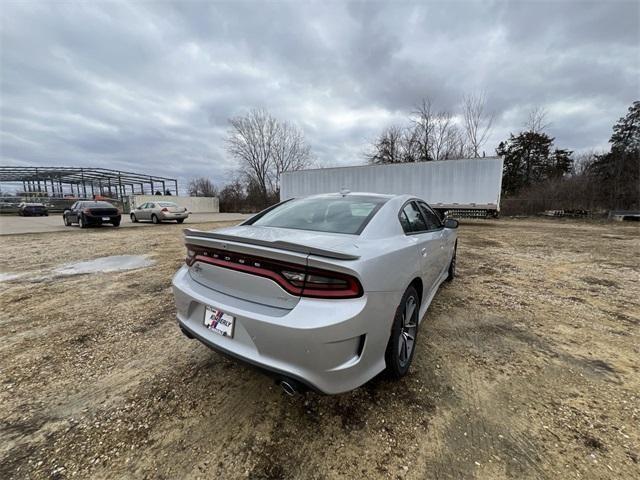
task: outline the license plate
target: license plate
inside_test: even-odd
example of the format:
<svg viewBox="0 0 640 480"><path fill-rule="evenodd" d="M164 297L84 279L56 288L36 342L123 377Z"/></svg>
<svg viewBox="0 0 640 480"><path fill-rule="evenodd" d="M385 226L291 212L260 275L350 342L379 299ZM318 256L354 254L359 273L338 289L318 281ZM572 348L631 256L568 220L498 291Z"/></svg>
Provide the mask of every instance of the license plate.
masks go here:
<svg viewBox="0 0 640 480"><path fill-rule="evenodd" d="M233 338L235 318L232 316L214 308L207 306L205 307L204 326L210 330L222 336Z"/></svg>
<svg viewBox="0 0 640 480"><path fill-rule="evenodd" d="M110 219L110 217L102 217L102 220L105 221L109 221Z"/></svg>

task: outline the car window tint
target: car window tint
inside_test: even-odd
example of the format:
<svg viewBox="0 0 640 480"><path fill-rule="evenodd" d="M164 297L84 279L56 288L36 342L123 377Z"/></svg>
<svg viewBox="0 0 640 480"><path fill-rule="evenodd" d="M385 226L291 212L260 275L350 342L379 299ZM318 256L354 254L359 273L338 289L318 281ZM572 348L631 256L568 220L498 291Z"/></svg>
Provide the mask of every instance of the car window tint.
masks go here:
<svg viewBox="0 0 640 480"><path fill-rule="evenodd" d="M400 222L403 229L405 233L408 233L412 231L411 229L411 225L404 211L400 211Z"/></svg>
<svg viewBox="0 0 640 480"><path fill-rule="evenodd" d="M254 225L337 233L358 234L377 211L379 207L388 200L384 197L362 196L328 196L326 197L315 197L293 200L282 204L267 212L250 223Z"/></svg>
<svg viewBox="0 0 640 480"><path fill-rule="evenodd" d="M424 214L428 230L440 229L442 225L439 218L431 209L425 202L418 202Z"/></svg>
<svg viewBox="0 0 640 480"><path fill-rule="evenodd" d="M90 201L88 202L84 202L84 206L90 208L114 208L114 207L111 203L103 201Z"/></svg>
<svg viewBox="0 0 640 480"><path fill-rule="evenodd" d="M403 212L405 214L409 224L409 232L417 232L426 231L427 229L425 221L421 212L417 206L414 202L410 202L404 207Z"/></svg>
<svg viewBox="0 0 640 480"><path fill-rule="evenodd" d="M158 202L158 205L162 207L177 207L178 205L172 202Z"/></svg>

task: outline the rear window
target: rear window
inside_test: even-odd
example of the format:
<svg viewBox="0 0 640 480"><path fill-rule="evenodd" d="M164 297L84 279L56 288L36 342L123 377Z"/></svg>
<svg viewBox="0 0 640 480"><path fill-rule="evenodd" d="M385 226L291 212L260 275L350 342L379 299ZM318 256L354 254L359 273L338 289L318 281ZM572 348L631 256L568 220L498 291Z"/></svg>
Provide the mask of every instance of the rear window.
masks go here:
<svg viewBox="0 0 640 480"><path fill-rule="evenodd" d="M115 207L111 204L107 202L101 201L96 201L94 202L83 202L83 207L86 208L113 208Z"/></svg>
<svg viewBox="0 0 640 480"><path fill-rule="evenodd" d="M158 202L158 205L162 207L175 207L179 206L175 203L171 202Z"/></svg>
<svg viewBox="0 0 640 480"><path fill-rule="evenodd" d="M255 225L335 233L354 234L359 234L381 206L388 200L383 197L361 196L349 196L337 197L319 197L293 200L282 204L267 212L254 221L249 223Z"/></svg>

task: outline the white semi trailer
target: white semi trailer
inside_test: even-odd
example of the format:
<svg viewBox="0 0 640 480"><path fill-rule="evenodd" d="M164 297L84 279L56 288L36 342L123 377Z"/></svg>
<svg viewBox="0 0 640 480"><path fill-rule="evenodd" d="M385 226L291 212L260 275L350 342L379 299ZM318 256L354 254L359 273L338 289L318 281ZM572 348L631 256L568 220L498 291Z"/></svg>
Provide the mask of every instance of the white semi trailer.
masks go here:
<svg viewBox="0 0 640 480"><path fill-rule="evenodd" d="M495 215L499 212L503 165L503 159L498 157L479 158L412 163L329 168L285 172L281 179L280 200L322 193L339 192L344 189L354 192L368 192L388 194L411 194L424 199L433 207L442 212L447 211L450 215L469 216L482 216Z"/></svg>

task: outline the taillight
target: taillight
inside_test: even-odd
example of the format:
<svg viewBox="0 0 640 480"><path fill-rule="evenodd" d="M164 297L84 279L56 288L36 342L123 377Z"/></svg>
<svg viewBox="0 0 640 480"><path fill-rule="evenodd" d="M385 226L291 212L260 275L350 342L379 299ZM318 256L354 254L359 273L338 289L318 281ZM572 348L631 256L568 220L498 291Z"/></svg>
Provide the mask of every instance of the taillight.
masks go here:
<svg viewBox="0 0 640 480"><path fill-rule="evenodd" d="M83 208L83 213L86 214L90 215L91 214L91 210L87 208L85 208L84 210Z"/></svg>
<svg viewBox="0 0 640 480"><path fill-rule="evenodd" d="M162 208L161 211L163 212L167 212L169 211L168 208L164 207L166 208Z"/></svg>
<svg viewBox="0 0 640 480"><path fill-rule="evenodd" d="M187 245L187 256L185 260L190 267L197 261L267 278L277 283L288 292L294 295L317 298L331 298L335 299L354 298L362 296L363 292L361 284L355 277L338 272L307 267L254 256L191 245Z"/></svg>

